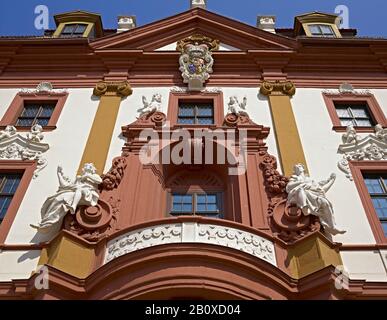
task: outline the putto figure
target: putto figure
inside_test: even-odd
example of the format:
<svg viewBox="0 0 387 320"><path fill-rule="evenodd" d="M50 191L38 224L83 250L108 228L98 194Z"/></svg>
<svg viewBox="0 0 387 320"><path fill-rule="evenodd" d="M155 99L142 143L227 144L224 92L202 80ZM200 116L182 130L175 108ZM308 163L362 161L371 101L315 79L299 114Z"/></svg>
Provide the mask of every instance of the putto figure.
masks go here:
<svg viewBox="0 0 387 320"><path fill-rule="evenodd" d="M235 96L231 96L228 105L228 112L237 115L243 115L248 116L247 112L246 111L247 99L245 96L240 104L236 96Z"/></svg>
<svg viewBox="0 0 387 320"><path fill-rule="evenodd" d="M42 133L43 129L41 125L37 124L35 124L35 125L31 127L31 132L27 134L27 137L29 141L35 142L39 142L44 139L42 138L44 137Z"/></svg>
<svg viewBox="0 0 387 320"><path fill-rule="evenodd" d="M342 136L342 140L344 144L346 144L357 143L360 139L360 137L358 136L356 131L353 125L348 125L346 129L346 131Z"/></svg>
<svg viewBox="0 0 387 320"><path fill-rule="evenodd" d="M148 113L154 112L161 111L161 101L162 97L161 94L157 93L155 93L154 95L153 93L152 99L150 103L148 102L145 96L142 96L143 107L137 110L140 112L140 116L145 114Z"/></svg>
<svg viewBox="0 0 387 320"><path fill-rule="evenodd" d="M58 166L57 173L59 183L59 187L57 193L47 199L44 203L41 209L41 222L37 225L32 225L30 226L37 229L41 232L48 232L55 226L60 227L62 220L68 212L74 214L78 206L95 206L99 200L98 186L102 181L101 177L97 174L94 165L90 163L86 163L82 170L82 174L77 176L75 181L73 182L67 177L63 176L63 171L61 166Z"/></svg>
<svg viewBox="0 0 387 320"><path fill-rule="evenodd" d="M15 127L11 125L7 125L5 129L1 131L0 132L0 140L1 140L9 138L17 133L17 131Z"/></svg>
<svg viewBox="0 0 387 320"><path fill-rule="evenodd" d="M384 142L387 142L387 129L384 129L382 125L381 124L377 124L374 128L375 130L375 134L376 138Z"/></svg>
<svg viewBox="0 0 387 320"><path fill-rule="evenodd" d="M346 233L346 231L339 230L335 224L333 206L326 196L326 192L330 189L336 179L336 175L332 174L328 179L317 183L305 174L305 167L301 164L296 164L294 167L294 174L290 178L286 190L288 194L288 204L293 204L302 210L304 215L314 215L318 217L325 231L333 235Z"/></svg>

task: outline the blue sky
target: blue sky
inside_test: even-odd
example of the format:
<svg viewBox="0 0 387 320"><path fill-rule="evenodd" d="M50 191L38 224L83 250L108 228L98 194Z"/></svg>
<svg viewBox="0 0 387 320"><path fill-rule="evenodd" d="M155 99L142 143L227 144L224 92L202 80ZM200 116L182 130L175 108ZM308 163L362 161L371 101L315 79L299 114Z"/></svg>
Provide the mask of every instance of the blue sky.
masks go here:
<svg viewBox="0 0 387 320"><path fill-rule="evenodd" d="M138 25L143 25L189 9L189 0L54 0L18 0L8 1L0 0L0 35L27 35L42 34L42 30L38 30L33 26L36 16L34 12L36 5L47 5L50 15L78 9L96 12L102 15L105 28L116 28L116 17L121 14L136 15ZM349 27L358 29L359 35L370 36L387 37L387 25L386 20L387 0L369 0L365 1L355 0L263 0L208 0L208 9L218 13L255 26L257 14L277 15L277 27L292 27L294 16L311 11L319 11L333 13L337 5L346 5L349 9ZM50 29L55 27L52 17L49 24Z"/></svg>

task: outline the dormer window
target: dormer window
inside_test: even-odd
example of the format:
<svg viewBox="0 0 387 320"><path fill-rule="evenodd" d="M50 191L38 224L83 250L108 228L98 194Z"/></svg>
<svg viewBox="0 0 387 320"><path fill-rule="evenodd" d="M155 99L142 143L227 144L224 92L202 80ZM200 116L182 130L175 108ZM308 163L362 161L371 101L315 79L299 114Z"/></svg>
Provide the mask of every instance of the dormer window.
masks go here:
<svg viewBox="0 0 387 320"><path fill-rule="evenodd" d="M74 38L75 37L82 37L84 34L88 25L86 24L66 24L63 29L61 33L60 37Z"/></svg>
<svg viewBox="0 0 387 320"><path fill-rule="evenodd" d="M342 38L339 28L340 24L340 17L337 15L329 14L318 12L312 12L314 13L309 13L295 17L294 30L294 35L297 36L317 37L324 38Z"/></svg>
<svg viewBox="0 0 387 320"><path fill-rule="evenodd" d="M336 38L336 35L332 27L333 26L321 24L310 24L312 25L308 25L309 30L312 36L317 37L327 37Z"/></svg>

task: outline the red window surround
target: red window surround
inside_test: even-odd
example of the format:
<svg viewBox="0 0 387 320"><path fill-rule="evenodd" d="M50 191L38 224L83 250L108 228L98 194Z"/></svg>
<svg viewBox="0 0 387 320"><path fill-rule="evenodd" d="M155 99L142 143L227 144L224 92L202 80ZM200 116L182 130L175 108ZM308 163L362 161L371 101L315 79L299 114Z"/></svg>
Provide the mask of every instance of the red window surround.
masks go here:
<svg viewBox="0 0 387 320"><path fill-rule="evenodd" d="M0 171L10 173L19 172L23 172L22 178L9 206L6 214L0 226L0 244L4 244L9 231L16 216L17 212L33 176L33 174L36 168L36 161L26 161L0 160Z"/></svg>
<svg viewBox="0 0 387 320"><path fill-rule="evenodd" d="M16 121L23 110L24 104L26 102L56 102L56 105L49 121L48 125L43 127L43 131L50 131L56 129L56 125L63 108L68 95L68 93L64 92L57 93L55 92L43 92L29 93L19 92L15 97L7 110L4 115L0 122L0 130L2 130L8 125L15 125ZM17 130L22 131L29 131L31 127L16 126Z"/></svg>
<svg viewBox="0 0 387 320"><path fill-rule="evenodd" d="M387 161L350 161L350 166L354 181L357 188L364 208L372 230L376 240L377 244L387 244L387 239L384 234L382 227L377 214L375 210L370 196L367 188L364 181L362 173L378 173L387 171Z"/></svg>
<svg viewBox="0 0 387 320"><path fill-rule="evenodd" d="M344 103L367 103L370 115L376 124L380 124L385 128L387 125L387 121L385 116L382 110L373 94L357 94L349 93L341 94L323 93L323 97L333 124L332 129L337 132L346 132L346 127L341 125L341 123L336 111L335 102ZM370 127L356 127L356 132L374 132L374 128Z"/></svg>
<svg viewBox="0 0 387 320"><path fill-rule="evenodd" d="M170 121L170 126L187 127L193 127L197 128L204 127L214 127L223 125L224 116L223 97L223 93L193 93L195 94L187 93L177 93L171 92L169 98L169 102L167 116L167 120ZM179 102L188 102L199 103L204 102L212 102L214 109L214 124L210 125L187 124L177 124Z"/></svg>

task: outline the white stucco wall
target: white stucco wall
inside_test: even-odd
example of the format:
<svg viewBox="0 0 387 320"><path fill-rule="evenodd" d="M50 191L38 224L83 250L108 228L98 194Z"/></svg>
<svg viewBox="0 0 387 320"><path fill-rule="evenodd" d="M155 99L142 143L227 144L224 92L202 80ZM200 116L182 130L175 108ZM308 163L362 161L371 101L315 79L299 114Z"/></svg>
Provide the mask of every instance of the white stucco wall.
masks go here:
<svg viewBox="0 0 387 320"><path fill-rule="evenodd" d="M40 250L31 250L29 251L0 251L0 281L9 281L13 279L27 279L31 276L32 272L36 270L40 255Z"/></svg>
<svg viewBox="0 0 387 320"><path fill-rule="evenodd" d="M333 125L323 98L321 89L298 89L292 100L293 108L299 132L311 177L317 180L326 179L331 173L335 173L337 177L335 183L327 194L334 207L336 223L341 228L348 231L344 234L335 236L334 241L346 244L375 244L375 239L357 189L355 183L346 178L344 173L338 168L337 163L342 157L337 151L341 142L342 133L338 133L332 130ZM378 250L374 251L346 251L341 253L346 268L354 278L361 279L387 281L385 265ZM371 90L386 115L387 113L387 90Z"/></svg>
<svg viewBox="0 0 387 320"><path fill-rule="evenodd" d="M91 98L93 89L68 89L69 94L64 107L57 122L57 128L50 132L44 132L44 142L49 144L50 148L44 155L49 164L41 171L36 179L32 179L17 213L6 240L6 244L17 244L38 243L52 237L52 234L43 235L29 226L30 222L36 224L40 219L40 208L47 197L55 193L58 187L58 182L56 173L58 165L61 165L66 176L74 179L80 162L99 102L99 99ZM0 96L1 101L0 110L0 117L5 112L18 90L10 89L0 89Z"/></svg>

